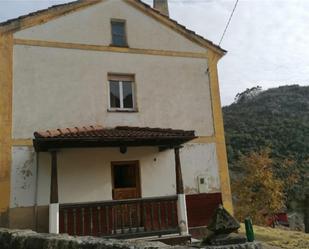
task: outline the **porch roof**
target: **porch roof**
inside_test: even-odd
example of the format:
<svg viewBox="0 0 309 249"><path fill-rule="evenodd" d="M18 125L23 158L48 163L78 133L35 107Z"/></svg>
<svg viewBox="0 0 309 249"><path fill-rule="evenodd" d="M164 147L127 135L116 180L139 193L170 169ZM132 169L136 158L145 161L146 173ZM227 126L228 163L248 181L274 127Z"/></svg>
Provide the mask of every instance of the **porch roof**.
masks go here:
<svg viewBox="0 0 309 249"><path fill-rule="evenodd" d="M78 127L35 132L33 143L36 151L46 151L61 148L95 147L118 147L141 146L156 146L164 148L171 148L178 146L195 138L196 138L194 130L181 130L162 128L136 127L122 126L118 126L114 128L105 128L102 126L85 126L83 127Z"/></svg>

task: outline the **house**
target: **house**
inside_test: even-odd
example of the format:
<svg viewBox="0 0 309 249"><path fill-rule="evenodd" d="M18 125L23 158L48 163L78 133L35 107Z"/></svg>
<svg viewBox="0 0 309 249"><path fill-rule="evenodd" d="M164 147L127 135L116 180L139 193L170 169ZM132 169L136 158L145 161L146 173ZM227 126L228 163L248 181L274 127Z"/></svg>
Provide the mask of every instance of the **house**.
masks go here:
<svg viewBox="0 0 309 249"><path fill-rule="evenodd" d="M112 237L159 235L173 233L187 234L197 228L206 226L215 208L221 203L232 213L232 206L217 74L217 62L226 52L218 46L191 31L169 18L167 1L154 0L156 10L138 0L80 0L70 3L59 5L5 22L0 24L0 207L1 226L14 228L29 228L39 231Z"/></svg>

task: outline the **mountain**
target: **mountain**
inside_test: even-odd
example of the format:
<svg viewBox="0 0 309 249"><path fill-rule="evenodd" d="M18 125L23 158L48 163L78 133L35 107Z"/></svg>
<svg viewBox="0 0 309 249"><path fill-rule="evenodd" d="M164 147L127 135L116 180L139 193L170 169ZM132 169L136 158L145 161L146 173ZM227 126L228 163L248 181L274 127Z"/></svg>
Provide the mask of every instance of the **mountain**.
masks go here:
<svg viewBox="0 0 309 249"><path fill-rule="evenodd" d="M269 89L264 91L259 87L255 87L247 90L237 95L234 103L223 108L223 113L229 164L232 179L242 172L237 163L240 155L247 154L254 151L259 151L265 149L269 150L271 157L274 162L274 171L277 177L284 181L289 176L294 173L298 180L290 188L286 190L288 208L294 209L296 204L302 203L307 192L309 193L309 87L304 87L297 85L290 85Z"/></svg>

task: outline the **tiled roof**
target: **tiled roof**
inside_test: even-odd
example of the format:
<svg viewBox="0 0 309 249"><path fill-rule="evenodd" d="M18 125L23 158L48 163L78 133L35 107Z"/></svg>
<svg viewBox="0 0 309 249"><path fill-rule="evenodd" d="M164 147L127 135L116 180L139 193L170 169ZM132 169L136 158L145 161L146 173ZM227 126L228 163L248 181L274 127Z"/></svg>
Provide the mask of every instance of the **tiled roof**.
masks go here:
<svg viewBox="0 0 309 249"><path fill-rule="evenodd" d="M153 146L162 149L166 149L175 147L187 142L195 138L194 131L177 130L173 129L141 127L134 127L120 126L113 128L105 128L101 126L86 126L82 127L78 127L52 130L50 130L34 133L34 138L33 143L36 151L46 151L55 150L63 148L82 148L105 147L120 147Z"/></svg>
<svg viewBox="0 0 309 249"><path fill-rule="evenodd" d="M158 128L140 127L136 127L120 126L113 128L105 128L101 126L86 126L82 127L78 127L61 129L41 131L42 132L35 132L34 135L35 139L51 139L49 140L58 139L89 139L112 140L135 139L141 140L144 139L186 139L191 138L192 140L195 136L194 131L190 131L171 129Z"/></svg>
<svg viewBox="0 0 309 249"><path fill-rule="evenodd" d="M31 17L36 17L41 15L43 16L49 13L59 11L63 11L63 14L72 11L73 8L77 8L83 5L91 4L95 4L101 2L98 0L79 0L71 2L57 5L49 7L49 8L37 11L12 19L0 23L0 33L2 28L9 27L11 24L13 32L16 25L18 27L20 22ZM149 5L140 0L133 0L142 6L147 10L154 13L158 14L184 31L188 34L194 37L198 40L212 46L223 53L228 52L222 48L211 41L199 35L193 31L180 24L176 21L165 15L161 13L157 10L153 8ZM10 28L7 29L10 30Z"/></svg>

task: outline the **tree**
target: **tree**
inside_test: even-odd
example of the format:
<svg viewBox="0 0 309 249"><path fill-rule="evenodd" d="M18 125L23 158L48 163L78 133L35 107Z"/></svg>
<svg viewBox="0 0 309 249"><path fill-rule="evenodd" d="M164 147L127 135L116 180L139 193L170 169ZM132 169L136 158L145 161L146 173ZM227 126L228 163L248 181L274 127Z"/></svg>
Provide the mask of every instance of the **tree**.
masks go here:
<svg viewBox="0 0 309 249"><path fill-rule="evenodd" d="M281 180L285 184L284 191L286 197L286 207L288 212L295 212L305 214L306 207L305 195L309 192L309 86L288 85L270 89L258 92L258 94L250 94L250 89L248 89L235 98L236 102L228 106L223 107L224 122L230 172L232 177L232 181L243 175L243 171L239 166L238 161L242 155L248 155L254 151L259 151L264 148L270 148L270 152L269 156L272 161L272 169L274 177ZM309 218L306 221L309 228Z"/></svg>
<svg viewBox="0 0 309 249"><path fill-rule="evenodd" d="M259 152L252 152L247 155L241 155L237 165L242 169L242 174L238 176L238 180L235 180L232 186L232 190L234 197L235 216L242 222L247 216L250 216L255 224L264 225L266 224L265 216L272 215L280 211L284 208L285 199L283 182L276 178L273 173L273 163L269 155L269 151L265 149Z"/></svg>
<svg viewBox="0 0 309 249"><path fill-rule="evenodd" d="M240 93L237 94L234 100L236 104L237 103L242 103L247 101L248 100L252 99L258 95L262 90L262 87L260 86L255 86L257 87L248 88L244 91Z"/></svg>

